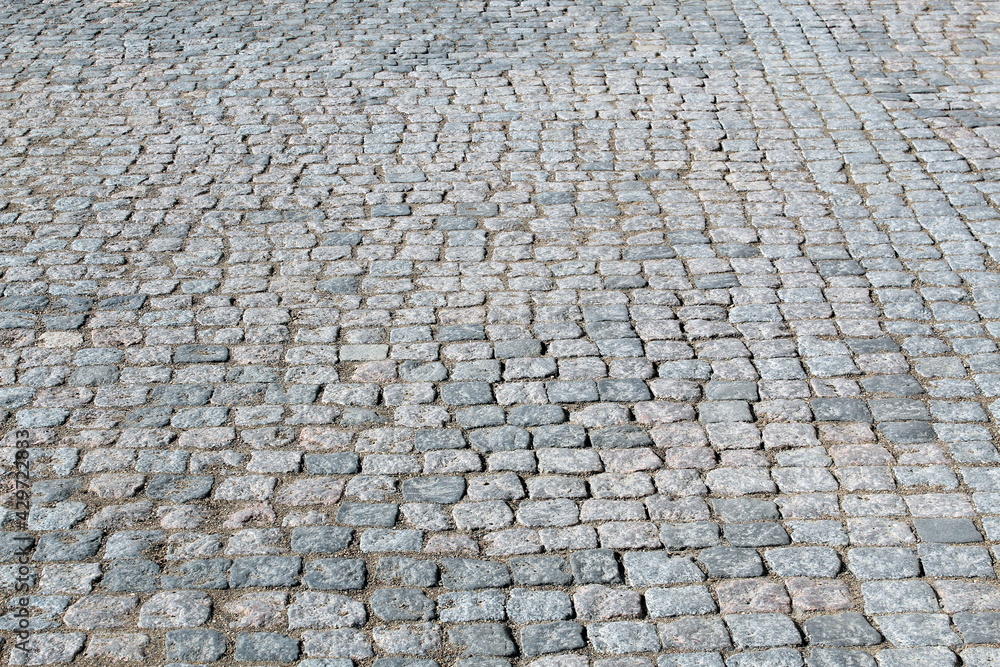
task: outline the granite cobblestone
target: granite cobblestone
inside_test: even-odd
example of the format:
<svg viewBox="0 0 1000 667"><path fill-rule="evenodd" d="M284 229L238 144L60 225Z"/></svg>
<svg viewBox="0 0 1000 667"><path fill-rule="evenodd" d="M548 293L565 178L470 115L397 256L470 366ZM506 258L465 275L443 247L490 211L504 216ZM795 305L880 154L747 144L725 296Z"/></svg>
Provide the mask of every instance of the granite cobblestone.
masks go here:
<svg viewBox="0 0 1000 667"><path fill-rule="evenodd" d="M0 6L0 466L12 472L19 430L28 431L32 510L21 520L8 502L0 513L0 584L5 592L0 658L12 664L297 665L307 667L897 667L1000 664L1000 585L996 584L1000 505L996 420L1000 417L1000 119L997 86L1000 13L987 1L834 0L375 2L73 0ZM15 595L19 548L30 548L31 592ZM29 609L30 653L14 646L19 609Z"/></svg>

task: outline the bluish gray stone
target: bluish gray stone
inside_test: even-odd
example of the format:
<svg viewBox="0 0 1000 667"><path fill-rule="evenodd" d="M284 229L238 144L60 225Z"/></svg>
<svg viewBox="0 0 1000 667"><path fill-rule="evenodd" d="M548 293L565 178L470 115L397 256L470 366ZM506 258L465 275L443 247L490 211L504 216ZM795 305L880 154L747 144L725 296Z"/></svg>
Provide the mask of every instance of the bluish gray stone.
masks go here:
<svg viewBox="0 0 1000 667"><path fill-rule="evenodd" d="M947 614L913 613L903 614L884 615L875 617L875 621L879 629L889 643L895 646L911 647L928 646L949 646L961 643L961 639L951 628Z"/></svg>
<svg viewBox="0 0 1000 667"><path fill-rule="evenodd" d="M315 285L319 291L324 292L342 294L354 294L358 292L359 288L359 279L351 277L339 277L320 281Z"/></svg>
<svg viewBox="0 0 1000 667"><path fill-rule="evenodd" d="M569 596L565 591L516 589L510 591L506 608L508 616L513 622L521 624L545 621L567 620L573 616L573 606Z"/></svg>
<svg viewBox="0 0 1000 667"><path fill-rule="evenodd" d="M668 588L648 588L644 595L647 611L650 617L655 618L708 614L717 612L716 605L706 586L676 586Z"/></svg>
<svg viewBox="0 0 1000 667"><path fill-rule="evenodd" d="M545 386L548 399L553 403L577 403L594 402L599 400L599 395L597 385L593 380L557 380L546 382Z"/></svg>
<svg viewBox="0 0 1000 667"><path fill-rule="evenodd" d="M213 392L213 387L206 385L189 384L189 385L179 384L175 385L163 385L155 387L150 394L150 400L157 404L175 406L198 406L207 404Z"/></svg>
<svg viewBox="0 0 1000 667"><path fill-rule="evenodd" d="M219 363L228 361L229 357L229 351L227 347L220 345L181 345L176 348L174 355L174 363Z"/></svg>
<svg viewBox="0 0 1000 667"><path fill-rule="evenodd" d="M82 487L82 481L73 479L65 480L35 480L31 486L31 490L32 502L41 503L52 503L61 501L66 499Z"/></svg>
<svg viewBox="0 0 1000 667"><path fill-rule="evenodd" d="M789 547L783 548L769 549L765 551L765 558L770 568L781 577L803 576L814 577L835 577L841 569L841 563L836 551L827 547Z"/></svg>
<svg viewBox="0 0 1000 667"><path fill-rule="evenodd" d="M705 521L683 523L661 524L660 539L664 547L672 550L709 547L718 545L720 540L718 523Z"/></svg>
<svg viewBox="0 0 1000 667"><path fill-rule="evenodd" d="M896 547L857 547L848 551L848 566L857 578L864 580L875 579L902 579L916 577L919 573L919 564L916 553L912 549Z"/></svg>
<svg viewBox="0 0 1000 667"><path fill-rule="evenodd" d="M209 559L197 559L183 562L171 568L171 574L165 574L161 576L161 587L166 590L173 589L225 589L229 587L228 571L232 564L230 559L211 558Z"/></svg>
<svg viewBox="0 0 1000 667"><path fill-rule="evenodd" d="M360 559L344 558L322 558L307 561L302 581L308 587L315 590L358 590L363 588L367 580L367 571L364 561Z"/></svg>
<svg viewBox="0 0 1000 667"><path fill-rule="evenodd" d="M727 525L723 528L724 537L733 547L754 547L784 545L790 543L790 537L780 524L768 522L754 522L745 524Z"/></svg>
<svg viewBox="0 0 1000 667"><path fill-rule="evenodd" d="M801 636L794 622L785 615L774 613L753 613L749 614L730 614L725 617L726 623L729 627L734 643L741 648L764 648L799 645L802 640Z"/></svg>
<svg viewBox="0 0 1000 667"><path fill-rule="evenodd" d="M978 577L995 578L995 574L992 561L986 548L981 546L961 546L938 544L921 544L917 548L923 570L928 576L937 577Z"/></svg>
<svg viewBox="0 0 1000 667"><path fill-rule="evenodd" d="M839 614L820 616L816 616L806 620L804 624L804 629L810 644L841 647L846 646L865 646L877 644L883 640L880 633L874 629L862 615L854 612L848 612Z"/></svg>
<svg viewBox="0 0 1000 667"><path fill-rule="evenodd" d="M801 667L803 663L799 652L793 649L783 648L775 648L762 651L739 653L734 654L726 660L726 667Z"/></svg>
<svg viewBox="0 0 1000 667"><path fill-rule="evenodd" d="M455 429L420 429L414 435L414 446L420 451L425 451L439 449L459 449L468 446L461 430Z"/></svg>
<svg viewBox="0 0 1000 667"><path fill-rule="evenodd" d="M956 518L943 518L921 519L917 518L913 520L919 539L924 542L953 543L966 543L979 542L984 539L970 519Z"/></svg>
<svg viewBox="0 0 1000 667"><path fill-rule="evenodd" d="M173 630L166 633L166 652L168 660L175 660L197 662L216 662L225 655L227 646L225 637L222 633L208 629L196 628L188 629Z"/></svg>
<svg viewBox="0 0 1000 667"><path fill-rule="evenodd" d="M968 667L993 667L1000 663L1000 649L989 647L970 647L961 651L962 664Z"/></svg>
<svg viewBox="0 0 1000 667"><path fill-rule="evenodd" d="M157 500L168 500L175 503L182 503L207 497L211 491L214 483L214 476L198 476L174 474L156 474L147 484L145 493L149 498Z"/></svg>
<svg viewBox="0 0 1000 667"><path fill-rule="evenodd" d="M506 619L505 605L506 601L506 595L502 590L487 589L485 590L459 591L441 594L437 599L440 620L447 623L481 621L502 621Z"/></svg>
<svg viewBox="0 0 1000 667"><path fill-rule="evenodd" d="M629 585L639 587L696 582L704 580L704 574L690 558L679 556L672 556L668 551L652 551L648 552L627 552L622 555Z"/></svg>
<svg viewBox="0 0 1000 667"><path fill-rule="evenodd" d="M562 652L582 648L586 645L583 636L583 626L573 621L557 621L555 622L523 626L520 631L520 639L521 651L528 656L535 656Z"/></svg>
<svg viewBox="0 0 1000 667"><path fill-rule="evenodd" d="M507 422L515 426L526 427L534 427L561 423L566 421L566 412L562 407L551 405L543 406L517 406L508 411Z"/></svg>
<svg viewBox="0 0 1000 667"><path fill-rule="evenodd" d="M483 623L450 627L447 632L449 642L459 647L464 655L497 656L510 656L516 654L517 648L507 628L502 625L494 623Z"/></svg>
<svg viewBox="0 0 1000 667"><path fill-rule="evenodd" d="M641 653L653 652L659 650L660 644L655 626L650 623L634 621L615 621L604 623L594 623L587 626L587 637L589 641L599 653L612 654Z"/></svg>
<svg viewBox="0 0 1000 667"><path fill-rule="evenodd" d="M652 446L653 442L646 430L632 425L624 425L598 429L590 431L589 437L594 447L600 449L616 449Z"/></svg>
<svg viewBox="0 0 1000 667"><path fill-rule="evenodd" d="M574 583L579 584L599 584L622 583L621 569L613 551L605 549L596 549L573 552L570 556L570 560Z"/></svg>
<svg viewBox="0 0 1000 667"><path fill-rule="evenodd" d="M581 447L585 445L587 436L586 431L582 426L567 424L541 426L531 429L531 440L535 448L564 447Z"/></svg>
<svg viewBox="0 0 1000 667"><path fill-rule="evenodd" d="M499 406L495 406L481 405L482 406L466 407L455 410L455 421L460 427L473 429L500 426L506 423L506 414L503 408Z"/></svg>
<svg viewBox="0 0 1000 667"><path fill-rule="evenodd" d="M65 561L81 561L93 557L99 550L104 533L100 530L58 530L39 536L32 560L44 562Z"/></svg>
<svg viewBox="0 0 1000 667"><path fill-rule="evenodd" d="M865 403L859 399L836 398L817 398L811 400L811 408L817 421L871 422L872 418Z"/></svg>
<svg viewBox="0 0 1000 667"><path fill-rule="evenodd" d="M994 644L1000 642L1000 612L963 612L954 614L952 621L967 644Z"/></svg>
<svg viewBox="0 0 1000 667"><path fill-rule="evenodd" d="M268 587L287 588L294 586L298 583L301 570L301 557L256 556L234 558L228 579L231 588Z"/></svg>
<svg viewBox="0 0 1000 667"><path fill-rule="evenodd" d="M424 595L419 589L409 588L385 588L375 591L369 599L369 603L374 614L385 621L408 621L429 620L435 617L435 603Z"/></svg>
<svg viewBox="0 0 1000 667"><path fill-rule="evenodd" d="M253 632L236 635L235 650L234 656L237 661L244 661L248 662L263 661L275 662L284 664L294 662L299 656L299 641L291 637L279 633L269 632Z"/></svg>
<svg viewBox="0 0 1000 667"><path fill-rule="evenodd" d="M469 442L471 447L479 452L486 453L509 451L527 449L530 441L530 433L524 429L513 426L504 426L502 427L478 429L469 433Z"/></svg>
<svg viewBox="0 0 1000 667"><path fill-rule="evenodd" d="M875 658L858 650L816 648L811 651L806 663L807 667L876 667Z"/></svg>
<svg viewBox="0 0 1000 667"><path fill-rule="evenodd" d="M343 502L338 510L337 515L337 521L343 524L354 526L395 527L398 513L398 506L393 503L365 503Z"/></svg>
<svg viewBox="0 0 1000 667"><path fill-rule="evenodd" d="M110 592L152 592L159 588L157 577L160 572L160 566L153 561L142 559L120 560L102 564L103 575L100 583L101 587Z"/></svg>
<svg viewBox="0 0 1000 667"><path fill-rule="evenodd" d="M460 558L445 558L440 560L443 571L441 582L444 587L454 590L470 590L484 588L501 588L511 585L510 574L506 565L488 561Z"/></svg>
<svg viewBox="0 0 1000 667"><path fill-rule="evenodd" d="M341 452L329 454L308 454L304 455L305 469L308 473L320 475L347 474L357 473L360 469L359 455L351 452Z"/></svg>
<svg viewBox="0 0 1000 667"><path fill-rule="evenodd" d="M879 663L879 667L955 667L957 663L957 656L950 650L944 647L928 647L924 648L913 648L887 649L879 652L877 656Z"/></svg>
<svg viewBox="0 0 1000 667"><path fill-rule="evenodd" d="M519 585L534 586L553 585L557 586L569 584L573 579L569 565L564 558L553 556L526 556L510 559L509 564L514 582Z"/></svg>
<svg viewBox="0 0 1000 667"><path fill-rule="evenodd" d="M698 562L705 568L709 577L716 578L739 578L760 576L765 572L760 558L754 550L720 546L710 548L702 551L697 558Z"/></svg>
<svg viewBox="0 0 1000 667"><path fill-rule="evenodd" d="M395 586L430 587L437 585L438 581L438 566L434 561L397 556L380 558L376 570L376 579L385 584Z"/></svg>
<svg viewBox="0 0 1000 667"><path fill-rule="evenodd" d="M301 526L293 529L291 535L291 548L294 553L336 553L347 549L352 539L354 530L348 528L332 526Z"/></svg>
<svg viewBox="0 0 1000 667"><path fill-rule="evenodd" d="M443 402L447 405L459 406L488 404L493 402L493 393L490 384L482 382L451 382L441 386L440 395Z"/></svg>
<svg viewBox="0 0 1000 667"><path fill-rule="evenodd" d="M647 385L643 380L635 379L602 379L597 382L600 397L602 401L625 402L638 402L650 400L652 396Z"/></svg>
<svg viewBox="0 0 1000 667"><path fill-rule="evenodd" d="M676 654L664 655L660 656L656 662L657 667L724 667L723 659L718 653L677 653Z"/></svg>
<svg viewBox="0 0 1000 667"><path fill-rule="evenodd" d="M13 531L4 531L0 533L0 561L5 562L16 560L22 554L30 553L32 548L35 544L35 537L28 533Z"/></svg>
<svg viewBox="0 0 1000 667"><path fill-rule="evenodd" d="M774 501L740 498L738 499L714 499L710 501L712 508L719 516L723 522L731 523L767 520L775 520L779 518L779 513Z"/></svg>
<svg viewBox="0 0 1000 667"><path fill-rule="evenodd" d="M465 492L466 483L463 477L427 476L405 479L402 485L402 493L404 500L412 502L426 502L450 504L460 501Z"/></svg>

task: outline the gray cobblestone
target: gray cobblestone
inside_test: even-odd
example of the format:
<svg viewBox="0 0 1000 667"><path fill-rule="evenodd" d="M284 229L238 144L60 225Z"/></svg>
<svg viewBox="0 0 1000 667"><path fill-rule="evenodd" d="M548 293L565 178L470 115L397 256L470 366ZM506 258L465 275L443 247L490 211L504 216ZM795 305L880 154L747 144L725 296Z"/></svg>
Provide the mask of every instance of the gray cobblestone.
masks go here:
<svg viewBox="0 0 1000 667"><path fill-rule="evenodd" d="M575 622L569 621L559 621L525 626L520 632L520 643L522 652L529 656L543 655L581 648L585 645L583 638L583 626Z"/></svg>
<svg viewBox="0 0 1000 667"><path fill-rule="evenodd" d="M2 584L15 589L20 546L30 546L31 654L3 645L2 658L14 664L139 662L185 664L301 664L305 667L667 667L774 666L991 664L997 660L994 548L1000 511L995 422L1000 413L1000 280L996 16L988 1L936 2L909 12L884 4L749 0L725 3L403 3L222 3L12 3L0 8L0 418L6 419L4 472L27 433L33 495L26 517L9 504L1 515ZM16 629L14 598L0 626Z"/></svg>
<svg viewBox="0 0 1000 667"><path fill-rule="evenodd" d="M242 633L236 637L234 655L237 661L254 661L259 660L274 661L280 663L291 663L299 657L299 644L297 640L279 633L263 632Z"/></svg>
<svg viewBox="0 0 1000 667"><path fill-rule="evenodd" d="M880 642L882 637L861 614L847 612L829 616L819 616L809 619L805 624L804 629L810 644L837 646L859 646L876 644Z"/></svg>
<svg viewBox="0 0 1000 667"><path fill-rule="evenodd" d="M516 647L507 629L499 624L473 624L475 625L457 626L448 630L449 641L461 648L465 654L493 656L492 655L508 656L515 653Z"/></svg>

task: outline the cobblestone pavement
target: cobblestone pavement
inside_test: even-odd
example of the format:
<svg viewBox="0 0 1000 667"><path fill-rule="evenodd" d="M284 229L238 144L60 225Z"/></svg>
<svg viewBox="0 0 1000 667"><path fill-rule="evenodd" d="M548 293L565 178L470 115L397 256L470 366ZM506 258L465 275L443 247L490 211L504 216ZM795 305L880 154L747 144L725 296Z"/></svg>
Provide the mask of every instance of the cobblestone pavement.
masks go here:
<svg viewBox="0 0 1000 667"><path fill-rule="evenodd" d="M1000 3L983 0L345 0L334 2L235 0L7 0L0 9L0 397L4 471L13 471L20 431L30 440L31 514L16 514L13 476L5 476L0 557L2 660L11 664L362 667L926 667L999 665L1000 455L995 445L1000 402ZM30 612L29 653L15 645L23 611ZM26 535L34 539L27 565L17 562ZM31 597L13 590L26 571Z"/></svg>

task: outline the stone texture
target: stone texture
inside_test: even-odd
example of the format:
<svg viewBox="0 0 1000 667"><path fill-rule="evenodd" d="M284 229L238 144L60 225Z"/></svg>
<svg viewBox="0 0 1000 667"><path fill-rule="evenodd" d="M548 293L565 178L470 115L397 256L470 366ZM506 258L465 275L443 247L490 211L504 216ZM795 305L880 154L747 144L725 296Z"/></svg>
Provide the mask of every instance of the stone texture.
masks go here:
<svg viewBox="0 0 1000 667"><path fill-rule="evenodd" d="M734 2L276 2L90 2L8 2L0 6L0 406L5 473L29 463L31 492L9 495L0 523L0 578L11 595L1 626L15 632L27 607L33 654L1 646L11 664L300 664L304 667L669 667L995 664L1000 477L995 423L1000 415L1000 129L996 3L749 0Z"/></svg>

